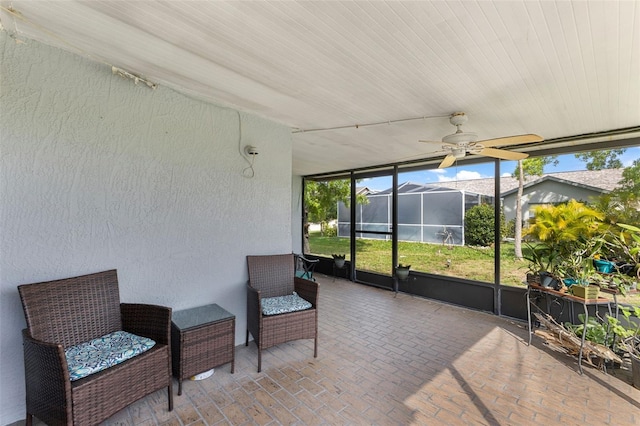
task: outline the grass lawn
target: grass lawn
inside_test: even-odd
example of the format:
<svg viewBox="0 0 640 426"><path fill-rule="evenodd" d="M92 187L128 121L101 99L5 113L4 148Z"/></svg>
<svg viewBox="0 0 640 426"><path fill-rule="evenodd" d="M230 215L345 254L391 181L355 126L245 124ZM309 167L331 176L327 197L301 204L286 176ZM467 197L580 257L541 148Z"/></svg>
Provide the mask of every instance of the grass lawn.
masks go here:
<svg viewBox="0 0 640 426"><path fill-rule="evenodd" d="M486 248L462 246L447 247L442 245L412 242L398 242L399 263L410 264L412 270L493 283L494 279L494 248ZM358 268L387 275L391 275L391 241L361 239L356 241L356 248L358 255ZM501 284L511 286L525 286L525 279L527 271L527 262L516 260L513 243L502 243L500 255L501 275ZM310 246L312 254L330 257L334 253L347 254L347 261L350 253L349 239L334 237L322 237L319 232L310 234ZM626 296L618 296L618 302L640 305L640 293L631 293Z"/></svg>

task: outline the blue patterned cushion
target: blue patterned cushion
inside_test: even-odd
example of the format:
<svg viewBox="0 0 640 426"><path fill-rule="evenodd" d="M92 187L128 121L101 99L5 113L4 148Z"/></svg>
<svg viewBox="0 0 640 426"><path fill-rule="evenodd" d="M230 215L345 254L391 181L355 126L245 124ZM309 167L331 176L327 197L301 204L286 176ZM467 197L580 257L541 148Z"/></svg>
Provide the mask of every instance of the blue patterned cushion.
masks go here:
<svg viewBox="0 0 640 426"><path fill-rule="evenodd" d="M311 308L312 304L299 296L295 292L291 295L281 296L277 297L265 298L261 300L263 315L274 315L298 311L305 310Z"/></svg>
<svg viewBox="0 0 640 426"><path fill-rule="evenodd" d="M108 368L124 361L148 350L155 345L155 341L146 337L142 337L123 331L117 331L92 340L88 342L82 343L65 349L65 353L66 357L71 381L79 379Z"/></svg>

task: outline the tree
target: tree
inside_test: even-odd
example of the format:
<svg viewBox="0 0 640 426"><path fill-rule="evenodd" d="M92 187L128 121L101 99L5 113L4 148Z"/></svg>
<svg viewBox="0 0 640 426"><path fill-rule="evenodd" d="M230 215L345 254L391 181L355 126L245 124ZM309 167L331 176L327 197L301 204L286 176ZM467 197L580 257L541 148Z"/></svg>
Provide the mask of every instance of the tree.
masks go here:
<svg viewBox="0 0 640 426"><path fill-rule="evenodd" d="M637 159L632 166L622 171L623 178L619 183L620 186L610 193L597 197L593 203L594 207L605 214L605 221L611 224L615 224L619 222L626 223L638 223L640 220L640 207L638 203L640 199L640 163ZM586 168L589 170L598 170L616 168L622 168L623 164L619 158L627 149L615 149L609 150L594 151L575 154L575 157L586 162Z"/></svg>
<svg viewBox="0 0 640 426"><path fill-rule="evenodd" d="M625 149L615 149L613 150L605 150L586 152L575 154L576 158L586 162L586 168L591 171L596 170L619 168L624 167L621 161L618 157L625 153Z"/></svg>
<svg viewBox="0 0 640 426"><path fill-rule="evenodd" d="M621 179L618 187L608 194L605 194L597 198L594 204L598 209L606 214L606 222L614 224L619 223L636 224L640 224L640 159L636 159L631 166L623 170Z"/></svg>
<svg viewBox="0 0 640 426"><path fill-rule="evenodd" d="M319 181L306 181L304 198L305 202L304 227L304 242L303 253L309 253L309 225L311 222L316 223L320 223L323 231L325 226L329 221L337 219L337 206L338 202L342 202L348 207L350 203L350 179L335 179L337 180ZM365 204L369 201L364 194L358 194L356 202Z"/></svg>
<svg viewBox="0 0 640 426"><path fill-rule="evenodd" d="M613 191L613 194L626 204L632 204L640 201L640 159L636 159L631 166L622 171L622 180L619 182L620 186Z"/></svg>
<svg viewBox="0 0 640 426"><path fill-rule="evenodd" d="M350 184L349 180L343 179L338 180L324 181L307 181L305 188L305 204L309 222L319 223L328 221L337 218L337 202L341 201L349 206L350 194Z"/></svg>
<svg viewBox="0 0 640 426"><path fill-rule="evenodd" d="M547 157L536 157L518 161L517 167L513 174L519 180L516 202L515 222L514 231L514 245L515 255L517 259L523 259L522 248L522 203L524 180L526 176L539 176L543 174L545 166L549 164L558 164L557 156L549 156Z"/></svg>

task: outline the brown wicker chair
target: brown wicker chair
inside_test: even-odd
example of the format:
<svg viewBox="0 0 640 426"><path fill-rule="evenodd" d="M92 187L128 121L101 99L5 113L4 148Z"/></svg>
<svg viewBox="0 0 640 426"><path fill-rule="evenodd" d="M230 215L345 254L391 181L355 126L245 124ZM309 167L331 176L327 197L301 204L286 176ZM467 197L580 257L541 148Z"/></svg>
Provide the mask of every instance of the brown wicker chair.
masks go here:
<svg viewBox="0 0 640 426"><path fill-rule="evenodd" d="M247 324L246 345L248 345L250 332L258 347L258 372L261 371L262 350L289 341L301 339L314 339L314 357L317 357L318 337L317 309L318 305L318 283L295 276L295 259L293 254L278 254L280 255L247 256L249 278L247 296ZM312 307L306 310L267 316L263 315L261 302L262 298L282 296L291 294L295 291L301 297L311 303Z"/></svg>
<svg viewBox="0 0 640 426"><path fill-rule="evenodd" d="M49 425L93 425L101 422L140 398L166 387L168 391L168 410L173 409L170 346L171 309L163 306L120 303L117 275L115 269L83 276L41 283L22 285L18 287L28 327L23 332L26 392L26 424L31 426L34 416ZM122 363L74 381L70 381L64 349L118 330L122 330L153 339L156 343L153 348Z"/></svg>

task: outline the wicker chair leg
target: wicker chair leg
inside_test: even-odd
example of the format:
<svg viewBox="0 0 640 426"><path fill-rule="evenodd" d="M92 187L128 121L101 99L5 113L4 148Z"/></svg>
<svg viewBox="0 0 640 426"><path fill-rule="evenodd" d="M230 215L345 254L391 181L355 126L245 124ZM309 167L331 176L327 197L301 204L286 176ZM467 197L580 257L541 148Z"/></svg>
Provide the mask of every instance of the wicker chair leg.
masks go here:
<svg viewBox="0 0 640 426"><path fill-rule="evenodd" d="M258 373L262 372L261 371L261 360L262 350L260 346L258 346Z"/></svg>
<svg viewBox="0 0 640 426"><path fill-rule="evenodd" d="M25 426L32 426L33 420L33 416L31 414L27 413L26 412Z"/></svg>
<svg viewBox="0 0 640 426"><path fill-rule="evenodd" d="M317 334L316 332L316 336L314 340L314 358L317 358L318 354L318 339Z"/></svg>
<svg viewBox="0 0 640 426"><path fill-rule="evenodd" d="M249 344L249 331L247 328L246 335L246 339L245 346L248 346Z"/></svg>
<svg viewBox="0 0 640 426"><path fill-rule="evenodd" d="M173 399L172 384L170 384L167 389L168 393L168 410L170 413L173 409Z"/></svg>

